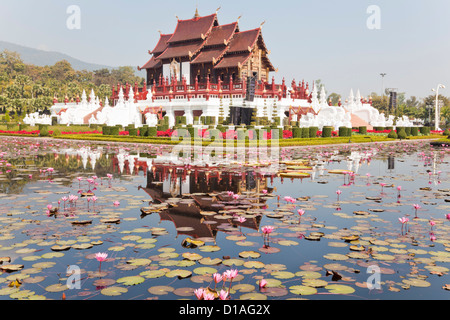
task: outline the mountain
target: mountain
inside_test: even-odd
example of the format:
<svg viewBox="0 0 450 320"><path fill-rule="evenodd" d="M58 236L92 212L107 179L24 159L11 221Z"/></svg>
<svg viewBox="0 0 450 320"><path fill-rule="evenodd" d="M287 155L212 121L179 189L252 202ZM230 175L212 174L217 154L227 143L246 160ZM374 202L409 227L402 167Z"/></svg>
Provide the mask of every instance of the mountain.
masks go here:
<svg viewBox="0 0 450 320"><path fill-rule="evenodd" d="M38 66L53 65L57 62L63 60L67 60L72 66L76 70L84 70L91 71L98 70L104 68L110 69L114 69L114 67L103 65L90 63L79 60L68 55L63 53L51 51L47 51L24 46L15 44L10 42L0 41L0 52L5 49L16 52L20 55L22 59L25 63L37 65ZM136 70L135 74L142 77L143 73Z"/></svg>

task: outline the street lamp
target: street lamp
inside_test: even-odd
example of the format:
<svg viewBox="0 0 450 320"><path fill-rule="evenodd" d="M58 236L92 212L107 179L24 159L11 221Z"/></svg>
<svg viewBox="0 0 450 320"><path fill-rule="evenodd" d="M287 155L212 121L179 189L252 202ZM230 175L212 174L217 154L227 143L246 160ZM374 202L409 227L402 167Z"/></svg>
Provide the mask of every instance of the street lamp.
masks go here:
<svg viewBox="0 0 450 320"><path fill-rule="evenodd" d="M438 84L437 88L435 90L433 87L432 91L435 92L436 92L435 107L435 129L436 131L439 130L440 112L438 104L438 97L439 93L438 92L440 88L445 89L445 86L442 84Z"/></svg>

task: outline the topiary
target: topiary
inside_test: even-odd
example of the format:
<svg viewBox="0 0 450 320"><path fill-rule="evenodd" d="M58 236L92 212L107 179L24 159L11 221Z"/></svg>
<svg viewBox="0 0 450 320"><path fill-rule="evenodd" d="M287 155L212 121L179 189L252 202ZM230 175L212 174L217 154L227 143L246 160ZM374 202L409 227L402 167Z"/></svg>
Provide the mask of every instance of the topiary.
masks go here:
<svg viewBox="0 0 450 320"><path fill-rule="evenodd" d="M46 137L50 135L49 133L48 126L44 125L45 126L41 126L39 132L40 130L40 134L39 135L43 137Z"/></svg>
<svg viewBox="0 0 450 320"><path fill-rule="evenodd" d="M450 130L449 129L445 129L447 130L444 130L443 135L446 136L450 136Z"/></svg>
<svg viewBox="0 0 450 320"><path fill-rule="evenodd" d="M327 138L331 137L332 131L332 127L330 126L324 126L322 130L322 137Z"/></svg>
<svg viewBox="0 0 450 320"><path fill-rule="evenodd" d="M304 127L303 126L302 131L301 137L304 138L308 138L310 137L309 133L310 135L309 127Z"/></svg>
<svg viewBox="0 0 450 320"><path fill-rule="evenodd" d="M391 130L388 135L387 137L393 139L397 139L398 137L397 133L393 130Z"/></svg>
<svg viewBox="0 0 450 320"><path fill-rule="evenodd" d="M302 128L298 127L294 127L292 130L293 134L293 138L301 138L302 136Z"/></svg>
<svg viewBox="0 0 450 320"><path fill-rule="evenodd" d="M52 133L52 136L61 136L62 134L60 129L56 128L55 128Z"/></svg>
<svg viewBox="0 0 450 320"><path fill-rule="evenodd" d="M404 129L400 130L401 131L397 133L397 135L400 140L405 139L406 139L407 135L405 129L403 128Z"/></svg>

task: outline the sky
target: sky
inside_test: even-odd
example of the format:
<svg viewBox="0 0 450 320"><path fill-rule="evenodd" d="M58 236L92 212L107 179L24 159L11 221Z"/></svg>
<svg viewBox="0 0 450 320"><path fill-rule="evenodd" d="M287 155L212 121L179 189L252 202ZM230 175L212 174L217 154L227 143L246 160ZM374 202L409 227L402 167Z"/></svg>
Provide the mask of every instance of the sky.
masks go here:
<svg viewBox="0 0 450 320"><path fill-rule="evenodd" d="M239 26L242 31L259 27L263 21L262 34L270 53L269 58L278 71L272 73L278 84L284 77L289 85L293 79L311 83L320 79L328 94L334 92L346 99L351 89L355 92L359 89L362 96L367 97L373 92L380 94L384 88L393 88L410 96L424 97L434 93L430 90L441 84L447 85L439 93L450 97L450 18L450 0L291 0L166 0L162 1L146 0L15 0L0 0L0 40L49 51L57 51L87 62L108 65L115 67L127 65L142 66L150 57L147 51L153 49L159 38L158 29L163 33L173 33L178 19L192 19L197 6L200 15L210 15L220 7L218 14L219 25L236 21L240 15ZM79 20L74 20L73 11L67 11L73 4L79 7ZM79 22L75 29L67 26L68 22Z"/></svg>

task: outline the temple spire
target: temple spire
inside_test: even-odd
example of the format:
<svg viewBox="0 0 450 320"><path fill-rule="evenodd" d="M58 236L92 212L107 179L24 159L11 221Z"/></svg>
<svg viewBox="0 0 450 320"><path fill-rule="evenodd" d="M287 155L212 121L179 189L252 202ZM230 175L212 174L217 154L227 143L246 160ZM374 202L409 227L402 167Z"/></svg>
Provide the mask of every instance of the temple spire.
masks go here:
<svg viewBox="0 0 450 320"><path fill-rule="evenodd" d="M200 16L198 11L198 7L196 7L196 9L195 13L194 18L199 18Z"/></svg>

